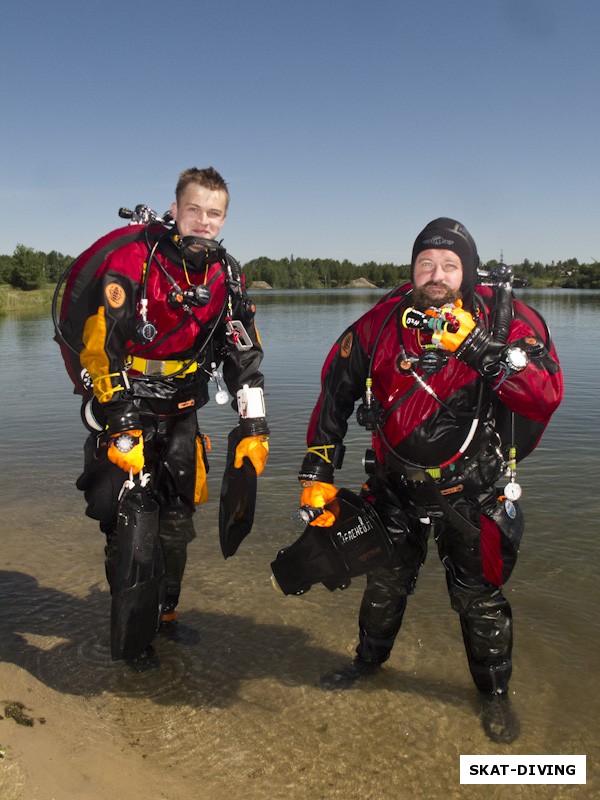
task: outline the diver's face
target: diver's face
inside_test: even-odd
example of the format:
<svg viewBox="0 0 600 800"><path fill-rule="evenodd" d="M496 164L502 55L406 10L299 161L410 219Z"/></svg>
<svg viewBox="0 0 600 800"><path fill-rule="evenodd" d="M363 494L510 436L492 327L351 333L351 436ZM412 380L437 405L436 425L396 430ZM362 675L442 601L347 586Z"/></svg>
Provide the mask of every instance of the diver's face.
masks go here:
<svg viewBox="0 0 600 800"><path fill-rule="evenodd" d="M415 262L413 272L413 286L417 294L428 306L439 306L452 301L460 297L460 289L463 277L462 261L453 251L434 248L420 252Z"/></svg>
<svg viewBox="0 0 600 800"><path fill-rule="evenodd" d="M177 224L178 231L182 237L192 236L208 239L216 239L224 223L227 212L227 193L221 189L215 190L209 189L195 182L189 182L185 188L178 202L173 203L171 207L171 213Z"/></svg>

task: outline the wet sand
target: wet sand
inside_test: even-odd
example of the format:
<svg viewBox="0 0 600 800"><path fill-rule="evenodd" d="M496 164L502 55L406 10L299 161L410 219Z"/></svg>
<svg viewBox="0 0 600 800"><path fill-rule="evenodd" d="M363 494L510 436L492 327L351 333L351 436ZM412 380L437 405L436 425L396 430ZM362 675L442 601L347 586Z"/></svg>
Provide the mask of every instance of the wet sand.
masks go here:
<svg viewBox="0 0 600 800"><path fill-rule="evenodd" d="M146 755L135 748L118 729L107 721L98 725L99 711L83 699L66 696L46 686L27 672L12 664L1 664L0 669L0 683L3 701L0 707L0 713L4 716L5 700L17 700L24 705L22 722L18 724L11 718L0 719L0 745L4 753L0 765L0 797L5 800L101 800L110 797L126 796L133 799L153 797L178 799L186 797L160 766L147 763Z"/></svg>
<svg viewBox="0 0 600 800"><path fill-rule="evenodd" d="M33 725L20 725L0 708L0 742L5 754L0 761L0 799L5 800L103 800L115 796L176 800L226 798L230 800L363 798L370 800L421 798L557 799L590 798L599 788L592 761L595 745L570 729L568 753L588 752L588 786L459 786L459 754L565 753L560 733L565 709L548 705L548 691L538 697L530 692L531 670L525 664L513 683L516 708L525 715L522 736L514 746L493 745L483 736L455 618L441 591L442 572L435 565L423 576L419 606L406 623L403 640L380 675L350 692L326 693L316 686L320 675L352 657L355 640L356 613L362 590L360 582L345 592L330 593L319 586L301 598L286 598L272 592L266 567L272 548L257 529L233 559L222 560L213 524L192 545L182 605L181 621L199 632L200 641L189 645L156 639L161 668L141 674L110 658L108 644L109 595L102 577L102 543L91 520L81 519L78 496L67 493L67 508L48 502L47 530L34 549L24 547L24 536L31 531L35 509L22 510L18 518L9 504L4 513L12 519L3 546L0 595L4 615L0 630L0 701L20 702Z"/></svg>

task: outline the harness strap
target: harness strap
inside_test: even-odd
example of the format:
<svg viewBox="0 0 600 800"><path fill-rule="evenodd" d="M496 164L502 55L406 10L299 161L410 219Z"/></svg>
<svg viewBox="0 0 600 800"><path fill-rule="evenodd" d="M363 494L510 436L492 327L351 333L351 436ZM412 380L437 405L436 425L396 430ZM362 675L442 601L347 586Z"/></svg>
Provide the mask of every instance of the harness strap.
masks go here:
<svg viewBox="0 0 600 800"><path fill-rule="evenodd" d="M430 471L426 470L408 468L403 472L395 473L403 475L407 488L416 507L423 510L426 515L432 514L436 516L435 511L442 514L457 530L469 535L478 535L479 529L468 520L453 507L442 493L436 484Z"/></svg>
<svg viewBox="0 0 600 800"><path fill-rule="evenodd" d="M458 530L469 535L475 535L479 534L479 529L475 526L454 508L442 494L437 486L431 480L437 499L437 503L445 516L454 527Z"/></svg>
<svg viewBox="0 0 600 800"><path fill-rule="evenodd" d="M175 377L183 377L197 371L199 365L194 360L185 370L184 368L188 361L162 360L153 360L131 355L127 357L125 366L126 370L133 370L141 374L148 376L159 376L166 377L178 373Z"/></svg>

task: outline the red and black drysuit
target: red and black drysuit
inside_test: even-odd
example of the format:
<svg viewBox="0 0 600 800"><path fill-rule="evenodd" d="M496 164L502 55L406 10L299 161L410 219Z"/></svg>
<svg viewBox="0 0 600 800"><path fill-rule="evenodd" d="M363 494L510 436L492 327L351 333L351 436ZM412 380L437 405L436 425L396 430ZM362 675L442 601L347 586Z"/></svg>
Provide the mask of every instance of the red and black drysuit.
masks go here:
<svg viewBox="0 0 600 800"><path fill-rule="evenodd" d="M144 440L145 472L150 472L152 492L160 504L160 535L166 567L166 610L177 605L189 541L195 537L192 516L200 496L207 466L203 436L199 433L196 411L207 403L211 364L223 365L223 378L233 398L243 385L263 387L263 377L259 367L264 353L253 321L253 307L246 294L238 264L222 249L184 256L175 231L156 224L131 226L109 233L76 260L63 306L70 310L60 328L69 340L68 326L83 331L79 360L93 381L93 415L103 430L92 432L85 445L85 468L76 485L86 493L87 515L100 521L100 528L107 535L106 568L109 584L113 582L116 556L115 526L119 493L124 481L124 472L105 457L109 435L141 428ZM178 301L174 283L184 291L200 285L207 289L211 298L203 306ZM240 351L225 326L230 318L242 321L253 346ZM158 330L151 342L141 338L140 297L148 299L146 320ZM262 427L240 420L240 437L269 433L264 419Z"/></svg>
<svg viewBox="0 0 600 800"><path fill-rule="evenodd" d="M343 333L329 354L322 372L322 391L311 417L307 437L308 450L300 474L301 479L333 482L333 469L322 446L342 444L355 403L365 394L365 381L371 371L373 395L373 465L365 492L385 524L395 547L390 562L367 575L367 584L360 609L358 658L379 664L387 659L399 630L409 594L414 590L420 566L424 563L429 533L433 532L444 568L452 607L459 613L471 674L479 690L486 693L506 692L511 671L512 625L511 608L501 589L514 567L523 530L523 516L518 504L505 498L495 484L506 469L512 428L515 432L518 460L534 447L562 397L563 383L558 360L545 323L538 313L513 297L507 341L524 349L530 360L522 371L509 374L499 366L485 377L449 352L428 348L432 336L402 327L402 312L411 305L411 285L405 285L385 298ZM494 290L479 286L474 305L479 304L479 327L490 328L494 315Z"/></svg>

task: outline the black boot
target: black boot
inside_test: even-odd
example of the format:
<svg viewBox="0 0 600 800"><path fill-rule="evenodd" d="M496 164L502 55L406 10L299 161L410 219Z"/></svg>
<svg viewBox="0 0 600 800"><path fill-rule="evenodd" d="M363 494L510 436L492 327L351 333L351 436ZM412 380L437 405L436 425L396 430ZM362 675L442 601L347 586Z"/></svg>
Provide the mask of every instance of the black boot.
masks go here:
<svg viewBox="0 0 600 800"><path fill-rule="evenodd" d="M139 655L131 659L127 659L126 662L134 671L140 673L159 668L160 664L158 657L152 645L148 645Z"/></svg>
<svg viewBox="0 0 600 800"><path fill-rule="evenodd" d="M350 688L358 681L372 676L380 670L381 666L380 662L368 662L356 657L350 665L328 674L321 677L319 684L320 688L326 691L333 691L342 690Z"/></svg>
<svg viewBox="0 0 600 800"><path fill-rule="evenodd" d="M180 622L178 616L176 609L177 601L167 596L162 612L159 630L159 634L171 641L181 644L188 645L198 644L200 637L198 631Z"/></svg>
<svg viewBox="0 0 600 800"><path fill-rule="evenodd" d="M518 738L520 731L520 724L507 692L482 695L481 719L482 725L487 737L494 742L502 744L510 744Z"/></svg>

